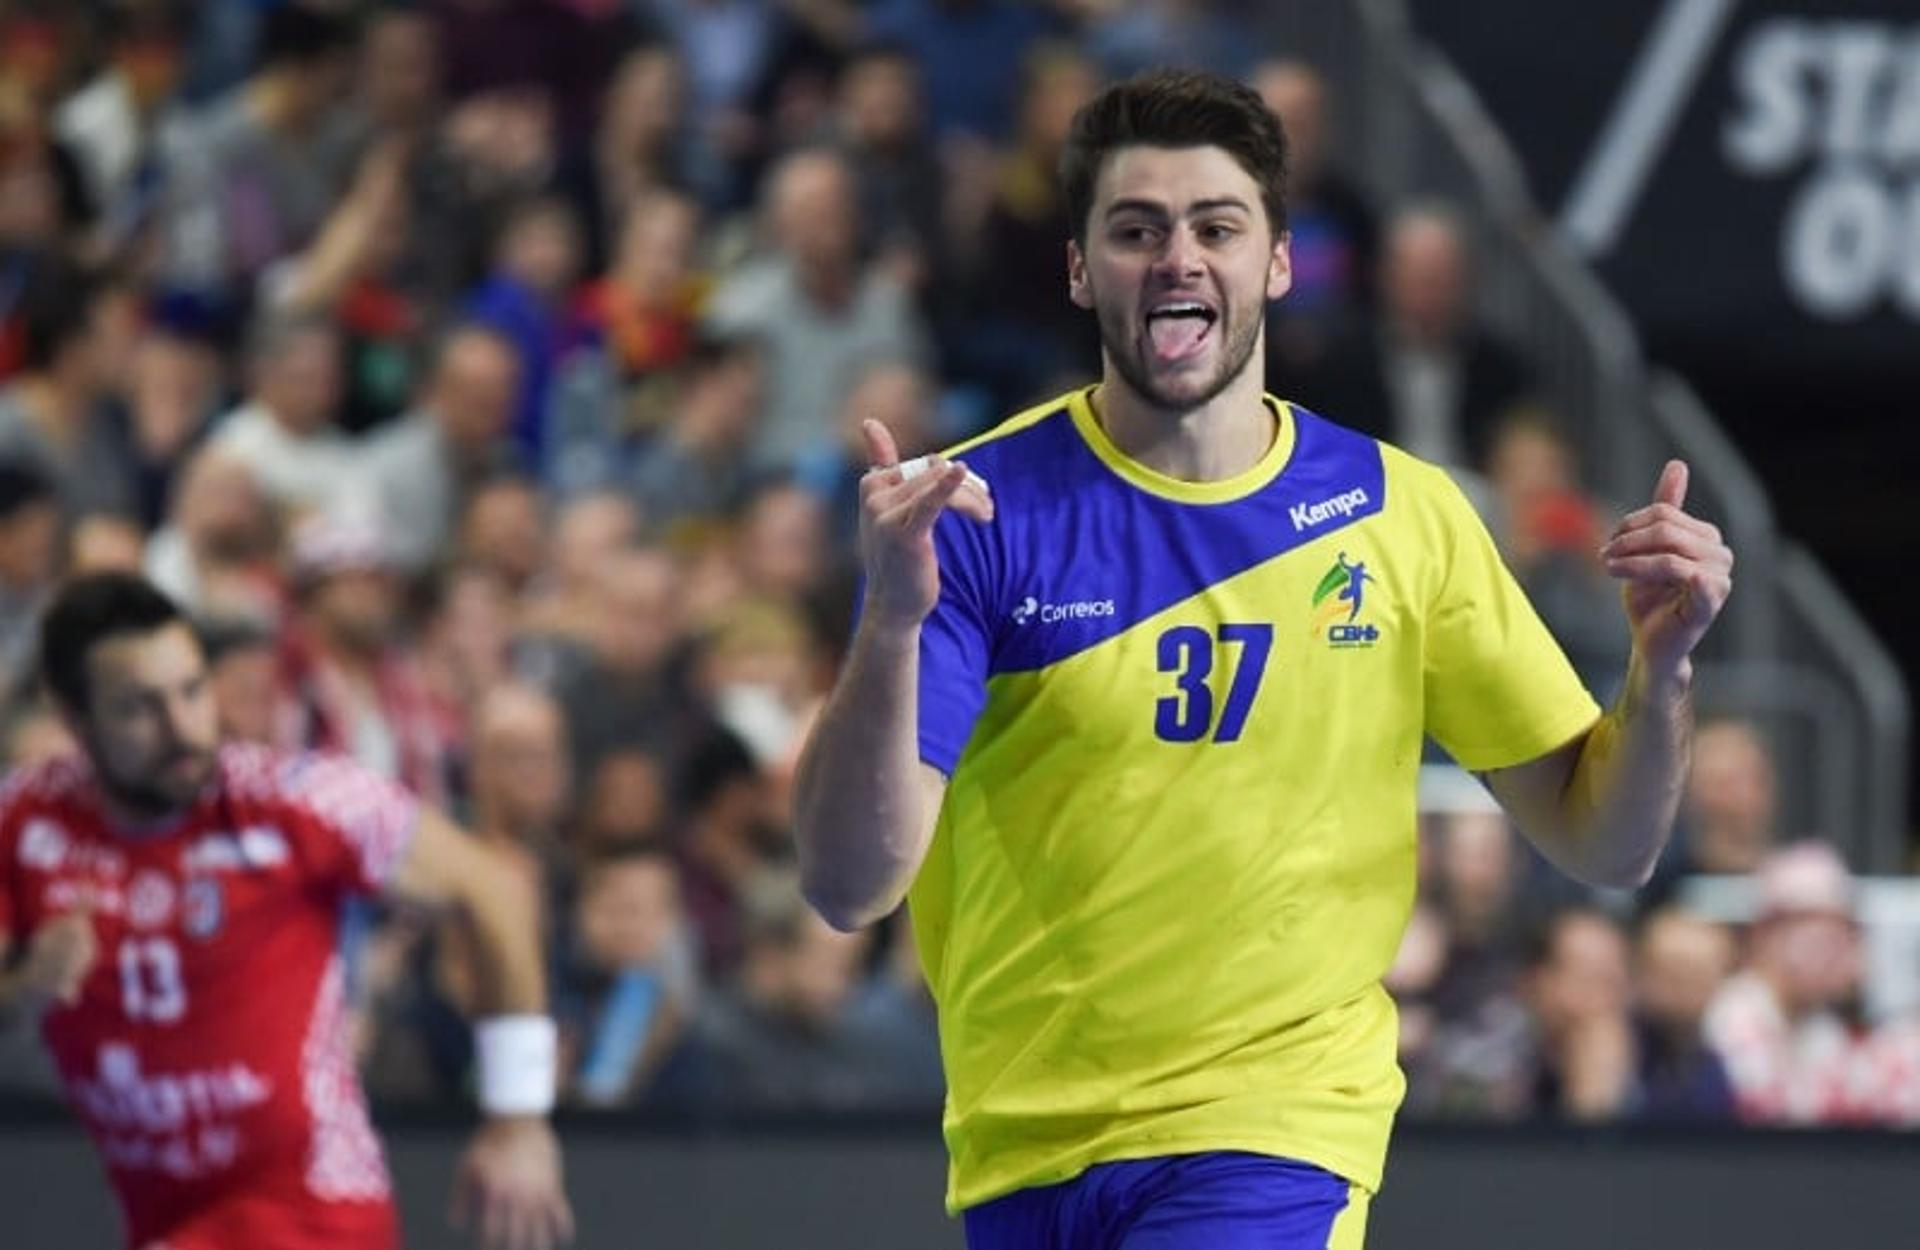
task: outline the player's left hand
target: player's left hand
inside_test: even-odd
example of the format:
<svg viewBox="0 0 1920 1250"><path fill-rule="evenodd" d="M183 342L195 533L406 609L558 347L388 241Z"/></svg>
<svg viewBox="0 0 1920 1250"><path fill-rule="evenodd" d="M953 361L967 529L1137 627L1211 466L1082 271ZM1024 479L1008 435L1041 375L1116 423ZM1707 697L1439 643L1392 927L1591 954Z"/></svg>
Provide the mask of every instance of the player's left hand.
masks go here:
<svg viewBox="0 0 1920 1250"><path fill-rule="evenodd" d="M573 1217L564 1191L558 1142L549 1123L541 1117L498 1117L490 1120L477 1132L456 1175L451 1218L457 1228L477 1228L480 1245L488 1250L548 1250L571 1242L574 1232Z"/></svg>
<svg viewBox="0 0 1920 1250"><path fill-rule="evenodd" d="M1636 653L1657 679L1681 675L1690 654L1720 612L1730 592L1734 556L1716 527L1683 511L1689 476L1688 466L1681 460L1668 461L1656 486L1653 503L1626 516L1600 553L1608 574L1624 583L1623 598Z"/></svg>

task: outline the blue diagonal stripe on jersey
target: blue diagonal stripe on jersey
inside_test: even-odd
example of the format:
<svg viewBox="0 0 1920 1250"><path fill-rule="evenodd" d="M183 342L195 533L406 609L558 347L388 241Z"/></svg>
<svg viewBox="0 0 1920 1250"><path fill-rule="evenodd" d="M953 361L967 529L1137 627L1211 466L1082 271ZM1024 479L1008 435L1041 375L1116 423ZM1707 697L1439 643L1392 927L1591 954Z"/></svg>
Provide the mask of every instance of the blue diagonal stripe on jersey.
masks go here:
<svg viewBox="0 0 1920 1250"><path fill-rule="evenodd" d="M1378 443L1297 408L1294 452L1276 478L1242 498L1218 503L1179 502L1150 493L1121 478L1085 443L1063 403L1058 414L965 451L964 460L992 484L998 518L988 526L949 514L938 523L937 538L943 569L963 560L983 601L976 606L992 630L989 674L1041 670L1109 640L1141 621L1273 558L1380 512L1385 500L1384 468Z"/></svg>

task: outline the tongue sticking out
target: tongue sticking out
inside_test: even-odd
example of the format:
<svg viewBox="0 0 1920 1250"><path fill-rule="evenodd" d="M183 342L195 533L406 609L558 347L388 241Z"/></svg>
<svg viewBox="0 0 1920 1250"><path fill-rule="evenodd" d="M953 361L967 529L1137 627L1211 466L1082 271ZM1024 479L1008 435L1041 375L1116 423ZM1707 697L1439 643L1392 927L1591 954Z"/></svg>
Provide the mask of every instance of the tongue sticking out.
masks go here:
<svg viewBox="0 0 1920 1250"><path fill-rule="evenodd" d="M1202 316L1185 315L1167 316L1152 317L1148 323L1149 334L1157 357L1163 363L1177 362L1198 354L1205 336L1210 327L1210 322Z"/></svg>

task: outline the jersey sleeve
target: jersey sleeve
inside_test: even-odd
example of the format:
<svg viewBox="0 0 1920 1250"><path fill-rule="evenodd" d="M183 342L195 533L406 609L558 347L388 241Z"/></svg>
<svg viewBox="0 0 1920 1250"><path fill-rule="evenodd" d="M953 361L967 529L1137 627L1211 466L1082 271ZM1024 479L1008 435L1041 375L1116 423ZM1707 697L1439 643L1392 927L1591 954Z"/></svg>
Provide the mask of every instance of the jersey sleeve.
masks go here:
<svg viewBox="0 0 1920 1250"><path fill-rule="evenodd" d="M918 697L918 740L921 759L946 774L952 774L985 705L991 650L991 616L986 597L986 555L974 523L950 512L937 521L933 536L941 573L941 594L920 633Z"/></svg>
<svg viewBox="0 0 1920 1250"><path fill-rule="evenodd" d="M280 766L277 789L281 801L293 807L304 856L322 882L350 894L377 894L390 883L411 844L419 820L421 804L409 791L346 757L320 753L307 753L288 757Z"/></svg>
<svg viewBox="0 0 1920 1250"><path fill-rule="evenodd" d="M1440 471L1422 468L1440 522L1441 580L1429 607L1424 660L1426 731L1466 769L1484 771L1522 764L1553 751L1591 726L1601 714L1598 706L1502 560L1488 531L1457 486Z"/></svg>

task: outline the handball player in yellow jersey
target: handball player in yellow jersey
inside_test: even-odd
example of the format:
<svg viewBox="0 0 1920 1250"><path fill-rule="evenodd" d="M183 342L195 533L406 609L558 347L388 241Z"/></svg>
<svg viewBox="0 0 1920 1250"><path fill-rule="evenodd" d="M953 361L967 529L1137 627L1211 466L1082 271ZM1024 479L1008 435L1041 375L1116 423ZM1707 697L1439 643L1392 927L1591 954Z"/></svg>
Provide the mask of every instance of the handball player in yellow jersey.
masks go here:
<svg viewBox="0 0 1920 1250"><path fill-rule="evenodd" d="M1463 496L1440 470L1262 392L1264 309L1290 286L1281 129L1252 91L1213 76L1161 71L1112 86L1077 116L1061 170L1074 236L1065 243L1068 296L1096 316L1104 348L1100 382L1020 414L940 457L903 466L884 427L867 424L872 469L861 486L864 602L845 665L799 765L796 831L807 896L830 923L847 930L882 919L905 899L939 1014L951 1169L948 1197L973 1250L1343 1250L1359 1246L1401 1093L1394 1007L1380 984L1408 918L1415 887L1415 783L1425 735L1479 775L1546 856L1580 880L1619 887L1645 882L1668 835L1689 753L1691 653L1729 595L1732 557L1715 528L1683 512L1687 467L1668 463L1647 506L1626 517L1601 554L1622 588L1634 649L1619 705L1602 714L1516 585Z"/></svg>

